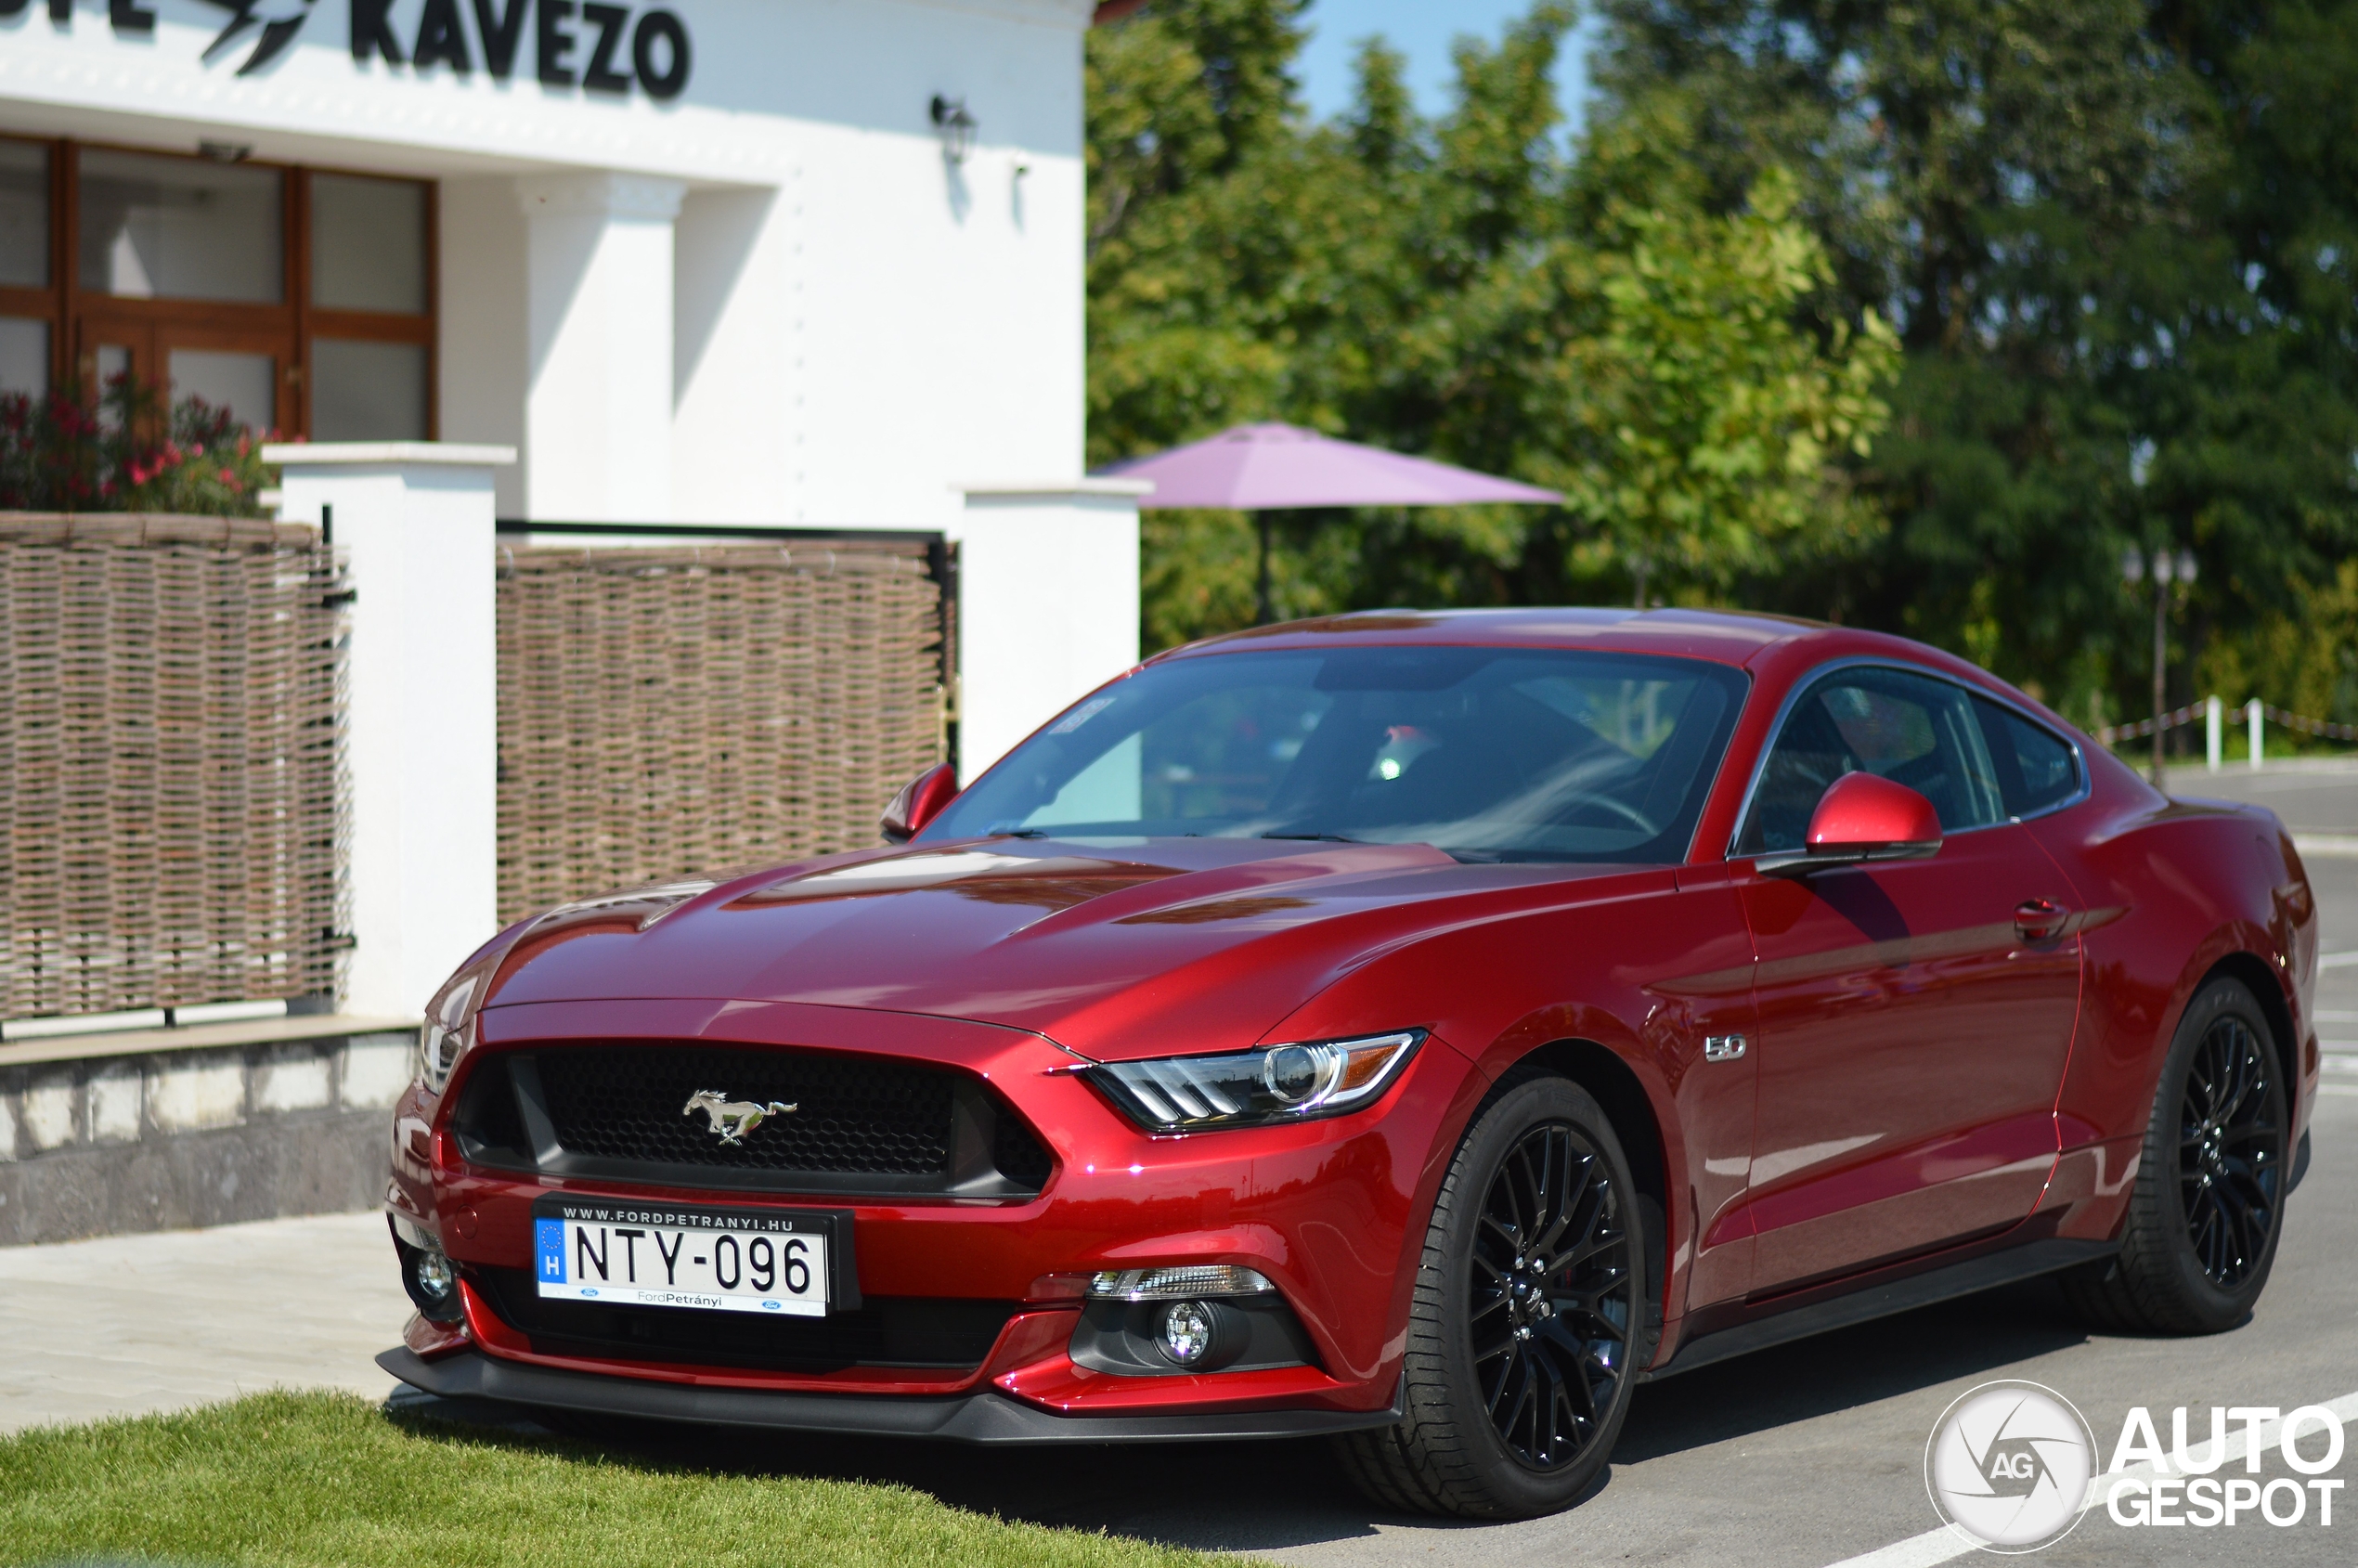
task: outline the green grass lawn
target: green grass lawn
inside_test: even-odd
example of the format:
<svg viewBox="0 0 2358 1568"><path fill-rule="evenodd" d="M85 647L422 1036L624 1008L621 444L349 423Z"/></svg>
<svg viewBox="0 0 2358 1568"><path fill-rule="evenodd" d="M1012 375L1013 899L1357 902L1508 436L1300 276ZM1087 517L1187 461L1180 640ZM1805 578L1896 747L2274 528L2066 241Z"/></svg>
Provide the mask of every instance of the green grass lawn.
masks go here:
<svg viewBox="0 0 2358 1568"><path fill-rule="evenodd" d="M359 1397L329 1393L270 1393L183 1414L30 1431L0 1441L0 1563L17 1565L141 1557L180 1564L374 1565L394 1568L549 1564L549 1568L680 1568L680 1564L1040 1565L1178 1565L1238 1562L1122 1538L1015 1523L949 1506L914 1488L839 1480L726 1474L549 1439L388 1415Z"/></svg>

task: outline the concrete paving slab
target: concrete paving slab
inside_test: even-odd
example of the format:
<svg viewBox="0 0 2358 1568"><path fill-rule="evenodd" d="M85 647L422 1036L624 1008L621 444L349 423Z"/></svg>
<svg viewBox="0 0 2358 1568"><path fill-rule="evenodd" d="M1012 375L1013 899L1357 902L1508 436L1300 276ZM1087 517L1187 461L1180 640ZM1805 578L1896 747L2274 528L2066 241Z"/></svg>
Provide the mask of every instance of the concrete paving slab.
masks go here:
<svg viewBox="0 0 2358 1568"><path fill-rule="evenodd" d="M410 1307L399 1286L382 1215L370 1212L270 1221L210 1228L0 1250L0 1431L186 1407L274 1387L332 1387L382 1398L395 1386L370 1360L397 1341Z"/></svg>

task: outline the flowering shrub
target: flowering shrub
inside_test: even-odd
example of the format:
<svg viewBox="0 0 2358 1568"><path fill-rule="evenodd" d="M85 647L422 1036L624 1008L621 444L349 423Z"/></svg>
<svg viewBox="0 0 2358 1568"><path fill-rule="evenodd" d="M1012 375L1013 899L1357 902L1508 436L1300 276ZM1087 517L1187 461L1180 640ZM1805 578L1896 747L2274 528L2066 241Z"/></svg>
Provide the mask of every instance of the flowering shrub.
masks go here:
<svg viewBox="0 0 2358 1568"><path fill-rule="evenodd" d="M0 510L45 512L151 512L228 516L259 515L259 492L271 479L259 455L263 440L227 411L191 395L165 408L161 392L126 375L110 378L95 409L70 391L55 391L39 399L21 394L0 395Z"/></svg>

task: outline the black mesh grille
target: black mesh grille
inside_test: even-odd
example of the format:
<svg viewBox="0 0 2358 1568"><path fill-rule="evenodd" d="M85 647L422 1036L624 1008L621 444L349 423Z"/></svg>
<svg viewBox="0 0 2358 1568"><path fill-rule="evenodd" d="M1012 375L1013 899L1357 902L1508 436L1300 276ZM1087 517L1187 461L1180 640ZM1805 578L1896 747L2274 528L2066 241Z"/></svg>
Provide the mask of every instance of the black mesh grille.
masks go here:
<svg viewBox="0 0 2358 1568"><path fill-rule="evenodd" d="M968 1369L980 1364L1016 1307L1009 1302L942 1298L868 1298L859 1310L815 1318L758 1317L738 1313L608 1305L540 1298L529 1270L469 1266L468 1274L501 1319L525 1334L538 1354L816 1372L864 1366Z"/></svg>
<svg viewBox="0 0 2358 1568"><path fill-rule="evenodd" d="M921 1175L949 1171L955 1081L942 1070L902 1062L776 1050L615 1046L540 1050L537 1055L548 1111L559 1142L570 1153L628 1160L759 1170ZM795 1109L770 1116L739 1144L722 1142L706 1113L683 1111L692 1095L715 1090L731 1101L791 1105Z"/></svg>
<svg viewBox="0 0 2358 1568"><path fill-rule="evenodd" d="M1019 1117L1003 1111L997 1119L993 1140L993 1160L999 1172L1010 1181L1034 1190L1044 1186L1053 1168L1052 1155Z"/></svg>

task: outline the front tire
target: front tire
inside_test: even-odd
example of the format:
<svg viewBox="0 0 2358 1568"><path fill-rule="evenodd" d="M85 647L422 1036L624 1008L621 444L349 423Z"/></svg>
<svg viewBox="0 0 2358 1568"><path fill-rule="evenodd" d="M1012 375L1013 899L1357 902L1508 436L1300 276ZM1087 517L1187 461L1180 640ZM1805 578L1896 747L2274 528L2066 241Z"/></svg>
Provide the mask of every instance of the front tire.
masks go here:
<svg viewBox="0 0 2358 1568"><path fill-rule="evenodd" d="M2113 1332L2178 1335L2214 1334L2246 1319L2267 1281L2282 1228L2289 1131L2288 1089L2270 1027L2250 991L2239 981L2222 978L2207 984L2189 1004L2163 1068L2118 1258L2065 1276L2068 1300L2092 1326Z"/></svg>
<svg viewBox="0 0 2358 1568"><path fill-rule="evenodd" d="M1395 1427L1338 1439L1346 1468L1371 1499L1394 1509L1482 1519L1527 1518L1561 1510L1577 1501L1604 1468L1625 1419L1646 1340L1645 1218L1621 1143L1596 1100L1564 1079L1534 1074L1504 1081L1464 1136L1440 1189L1416 1279L1404 1370L1405 1419Z"/></svg>

